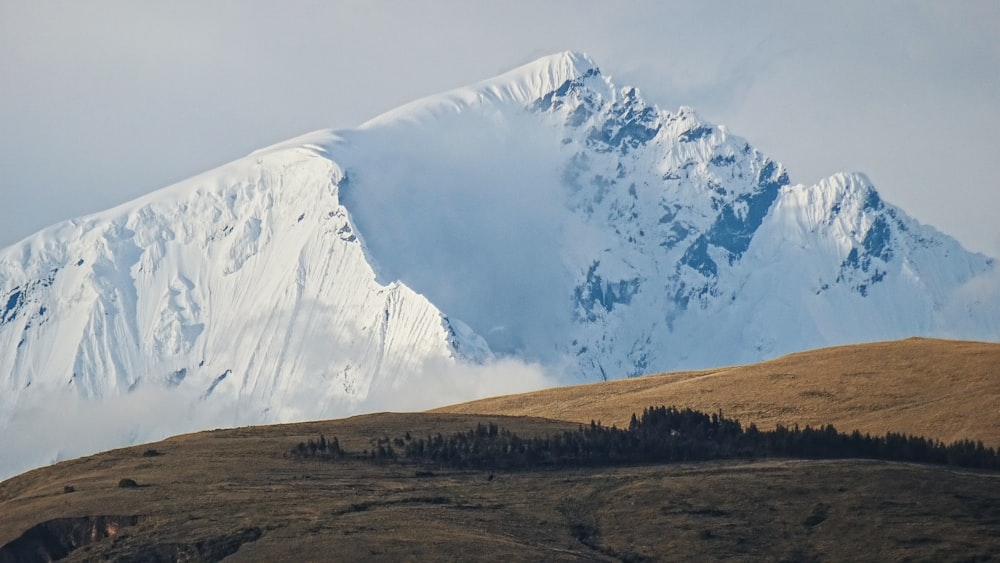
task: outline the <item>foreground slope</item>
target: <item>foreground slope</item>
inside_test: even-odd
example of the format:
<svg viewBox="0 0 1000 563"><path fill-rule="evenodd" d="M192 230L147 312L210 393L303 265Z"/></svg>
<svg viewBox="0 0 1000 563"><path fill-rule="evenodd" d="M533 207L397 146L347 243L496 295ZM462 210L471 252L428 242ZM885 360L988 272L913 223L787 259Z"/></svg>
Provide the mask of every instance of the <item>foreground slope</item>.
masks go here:
<svg viewBox="0 0 1000 563"><path fill-rule="evenodd" d="M625 427L632 413L649 405L671 405L709 412L723 411L727 416L763 427L832 424L842 431L858 430L876 435L892 432L920 435L948 442L968 438L997 447L1000 443L1000 344L912 338L907 340L835 347L793 354L757 364L698 371L669 373L617 381L557 388L523 394L491 398L442 408L437 412L538 416L587 423L592 420Z"/></svg>
<svg viewBox="0 0 1000 563"><path fill-rule="evenodd" d="M587 469L487 473L347 460L332 462L296 460L285 455L294 444L322 433L356 452L380 436L460 431L490 419L527 437L576 425L536 419L435 414L379 414L336 421L219 431L177 437L156 444L113 451L40 469L0 483L0 560L24 560L31 553L67 553L67 561L86 560L279 560L596 561L635 561L739 558L757 560L991 560L1000 548L995 532L1000 516L997 476L907 464L852 461L758 461ZM133 479L138 487L119 488L121 479Z"/></svg>

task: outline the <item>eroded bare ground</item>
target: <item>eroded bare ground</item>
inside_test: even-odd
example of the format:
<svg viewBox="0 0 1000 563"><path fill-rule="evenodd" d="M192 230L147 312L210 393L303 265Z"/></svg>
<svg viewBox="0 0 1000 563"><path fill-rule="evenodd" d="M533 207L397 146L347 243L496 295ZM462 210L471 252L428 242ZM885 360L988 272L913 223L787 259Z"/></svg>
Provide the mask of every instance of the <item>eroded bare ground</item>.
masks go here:
<svg viewBox="0 0 1000 563"><path fill-rule="evenodd" d="M544 420L433 414L381 414L336 421L212 432L178 437L153 445L118 450L33 471L0 484L0 546L9 544L43 521L120 514L137 516L134 525L117 527L113 533L70 551L67 560L217 560L228 555L231 560L548 560L774 560L797 561L848 560L990 560L1000 555L1000 476L921 466L864 461L796 461L782 460L505 473L338 461L298 460L285 455L296 443L319 435L336 436L347 450L361 451L372 437L456 431L490 420L524 435L576 426ZM139 487L119 488L123 478L134 479ZM163 455L143 456L150 447Z"/></svg>

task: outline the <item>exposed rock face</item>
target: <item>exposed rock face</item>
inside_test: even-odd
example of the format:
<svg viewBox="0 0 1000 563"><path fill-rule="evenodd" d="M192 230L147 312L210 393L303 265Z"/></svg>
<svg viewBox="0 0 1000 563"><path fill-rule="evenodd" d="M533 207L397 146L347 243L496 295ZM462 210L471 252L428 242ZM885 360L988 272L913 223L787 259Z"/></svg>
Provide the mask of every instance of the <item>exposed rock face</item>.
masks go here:
<svg viewBox="0 0 1000 563"><path fill-rule="evenodd" d="M103 515L52 519L41 523L27 530L23 535L0 548L0 563L20 563L56 561L65 558L72 552L86 545L117 535L123 528L137 525L142 518L138 516L113 516Z"/></svg>

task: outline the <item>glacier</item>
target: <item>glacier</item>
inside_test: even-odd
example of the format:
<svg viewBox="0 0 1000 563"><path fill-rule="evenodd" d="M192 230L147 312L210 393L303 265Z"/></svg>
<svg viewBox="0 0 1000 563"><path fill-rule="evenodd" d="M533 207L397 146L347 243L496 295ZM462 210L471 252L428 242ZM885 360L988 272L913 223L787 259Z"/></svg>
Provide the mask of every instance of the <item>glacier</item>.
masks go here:
<svg viewBox="0 0 1000 563"><path fill-rule="evenodd" d="M322 130L254 152L249 156L104 212L55 225L0 252L0 427L7 430L0 444L40 432L52 416L67 419L49 450L25 450L14 471L85 451L73 448L69 430L104 411L115 414L99 447L111 447L183 430L298 420L383 408L417 407L542 386L754 361L807 348L918 335L993 340L1000 338L1000 296L996 264L884 201L864 174L838 174L811 185L794 184L785 168L724 128L701 119L690 107L668 112L646 101L637 88L616 86L587 55L565 51L480 83L409 103L349 130Z"/></svg>

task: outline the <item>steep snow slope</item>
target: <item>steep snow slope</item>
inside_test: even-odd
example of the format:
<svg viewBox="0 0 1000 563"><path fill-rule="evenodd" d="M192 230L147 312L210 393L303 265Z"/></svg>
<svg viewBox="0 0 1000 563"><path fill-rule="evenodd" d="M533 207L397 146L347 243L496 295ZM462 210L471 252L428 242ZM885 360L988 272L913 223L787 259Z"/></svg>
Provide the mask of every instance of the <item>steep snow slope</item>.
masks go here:
<svg viewBox="0 0 1000 563"><path fill-rule="evenodd" d="M836 175L813 186L793 185L784 168L723 128L706 122L688 108L668 113L646 102L635 88L618 88L586 55L562 52L474 85L412 102L349 131L321 131L257 151L248 157L106 212L57 225L0 252L0 425L22 424L44 403L70 396L137 406L144 390L165 390L181 404L178 419L211 411L200 427L335 416L378 395L382 409L418 393L436 393L433 382L457 371L509 385L510 363L500 373L472 369L502 356L537 363L566 380L586 380L756 360L803 348L914 335L1000 340L1000 302L995 264L884 202L864 175ZM138 432L125 439L154 438Z"/></svg>
<svg viewBox="0 0 1000 563"><path fill-rule="evenodd" d="M53 393L69 386L85 397L119 396L144 385L165 385L196 389L206 400L221 394L240 406L230 422L284 420L293 395L312 395L316 401L363 398L376 386L392 389L429 359L462 356L483 360L490 354L473 335L463 340L434 306L400 282L379 284L337 194L343 172L316 147L305 143L298 147L264 151L110 211L56 226L4 251L0 258L0 279L4 283L0 324L1 414L9 420L26 394Z"/></svg>

